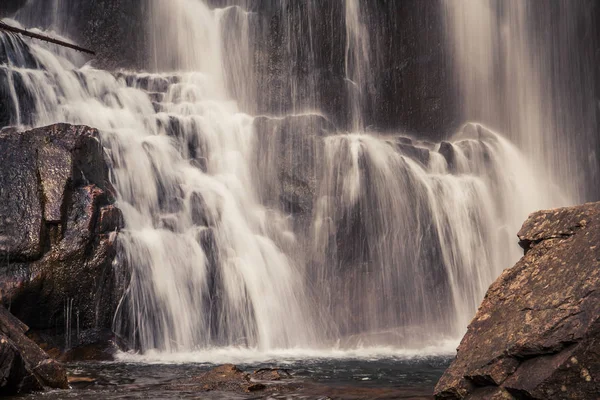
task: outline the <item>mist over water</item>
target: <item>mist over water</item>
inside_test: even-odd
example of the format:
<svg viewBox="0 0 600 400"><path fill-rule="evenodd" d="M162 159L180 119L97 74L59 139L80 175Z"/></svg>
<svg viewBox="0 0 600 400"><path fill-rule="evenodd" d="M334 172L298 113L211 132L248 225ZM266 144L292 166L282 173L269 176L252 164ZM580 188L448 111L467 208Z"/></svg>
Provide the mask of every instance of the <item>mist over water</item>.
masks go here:
<svg viewBox="0 0 600 400"><path fill-rule="evenodd" d="M0 71L11 91L12 125L28 127L66 121L98 127L111 165L112 178L125 219L116 268L131 280L115 316L114 330L144 354L140 360L198 361L261 360L278 354L287 357L377 357L383 354L448 353L464 332L491 282L522 255L515 234L530 212L586 199L582 183L595 172L573 173L583 165L574 152L582 142L571 142L550 114L557 109L557 96L547 95L543 67L533 55L546 53L532 42L525 3L444 1L449 44L454 50L465 120L484 122L465 124L449 139L437 144L403 132L370 133L363 116L369 92L378 77L372 73L369 29L361 1L345 0L345 79L347 83L350 133L335 127L326 114L312 108L316 101L300 102L295 114L253 115L261 95L250 32L256 14L238 5L214 9L197 0L150 1L147 37L150 59L145 71L103 71L86 64L80 55L39 42L28 42L12 34L0 33L0 44L9 51ZM318 86L292 82L293 97L318 97ZM291 190L293 201L301 210L282 205L282 199ZM308 39L301 54L312 54L313 42ZM504 45L502 61L496 60L498 44ZM500 83L495 79L499 68L506 76ZM69 13L57 4L55 14ZM280 127L295 127L281 134Z"/></svg>

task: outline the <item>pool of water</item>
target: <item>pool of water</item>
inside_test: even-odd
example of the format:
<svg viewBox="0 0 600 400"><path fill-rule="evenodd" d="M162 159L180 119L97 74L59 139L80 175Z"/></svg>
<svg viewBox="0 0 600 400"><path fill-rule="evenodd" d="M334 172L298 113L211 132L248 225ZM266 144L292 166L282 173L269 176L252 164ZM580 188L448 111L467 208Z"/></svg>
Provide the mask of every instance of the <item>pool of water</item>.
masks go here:
<svg viewBox="0 0 600 400"><path fill-rule="evenodd" d="M286 368L293 378L285 381L295 388L278 393L246 393L178 391L169 390L168 384L178 379L193 377L217 365L209 362L144 362L134 359L103 363L76 363L67 365L71 377L76 377L79 382L72 382L72 390L58 390L20 397L30 399L65 399L69 398L86 399L257 399L269 398L274 399L373 399L430 399L435 384L451 361L452 355L430 355L426 356L368 358L327 358L271 360L237 363L238 367L248 373L260 368Z"/></svg>

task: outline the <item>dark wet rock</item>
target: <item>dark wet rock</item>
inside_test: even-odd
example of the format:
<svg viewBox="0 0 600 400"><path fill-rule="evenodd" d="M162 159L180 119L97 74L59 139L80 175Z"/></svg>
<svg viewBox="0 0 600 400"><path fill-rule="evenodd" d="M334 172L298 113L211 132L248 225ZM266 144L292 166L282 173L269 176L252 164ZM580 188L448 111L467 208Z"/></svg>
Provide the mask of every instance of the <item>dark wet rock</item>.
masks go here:
<svg viewBox="0 0 600 400"><path fill-rule="evenodd" d="M44 388L34 376L28 371L24 360L16 346L4 335L0 335L0 396L7 396L39 390Z"/></svg>
<svg viewBox="0 0 600 400"><path fill-rule="evenodd" d="M154 111L157 113L164 111L164 108L162 104L161 103L155 102L153 100L152 104Z"/></svg>
<svg viewBox="0 0 600 400"><path fill-rule="evenodd" d="M191 194L189 201L189 210L191 215L191 219L194 224L199 226L203 226L210 227L215 226L218 220L218 216L212 215L214 214L208 207L202 195L197 192Z"/></svg>
<svg viewBox="0 0 600 400"><path fill-rule="evenodd" d="M430 154L428 149L412 145L412 143L408 143L403 139L407 138L397 138L395 145L396 149L402 154L420 163L421 165L426 166L429 164Z"/></svg>
<svg viewBox="0 0 600 400"><path fill-rule="evenodd" d="M400 136L396 138L396 142L401 144L412 145L413 145L413 141L411 138L402 136Z"/></svg>
<svg viewBox="0 0 600 400"><path fill-rule="evenodd" d="M151 101L154 102L158 103L162 102L165 96L165 94L160 92L149 92L148 95Z"/></svg>
<svg viewBox="0 0 600 400"><path fill-rule="evenodd" d="M82 333L77 339L77 343L59 356L59 360L63 362L90 361L111 361L115 359L115 355L119 350L123 349L124 344L120 340L113 332L107 329L91 329Z"/></svg>
<svg viewBox="0 0 600 400"><path fill-rule="evenodd" d="M537 212L531 215L518 233L521 245L525 250L525 255L515 266L505 271L491 286L458 349L457 357L437 384L436 399L489 399L538 399L559 398L582 399L596 398L600 388L600 255L600 203L589 203L584 205Z"/></svg>
<svg viewBox="0 0 600 400"><path fill-rule="evenodd" d="M290 371L286 369L276 368L262 368L255 371L251 374L251 379L261 381L278 381L284 379L290 379L291 377Z"/></svg>
<svg viewBox="0 0 600 400"><path fill-rule="evenodd" d="M281 118L257 117L254 122L258 142L256 152L258 189L263 201L298 217L311 217L313 201L317 188L317 183L319 171L319 164L323 158L324 137L337 131L335 126L322 116L316 115L300 115Z"/></svg>
<svg viewBox="0 0 600 400"><path fill-rule="evenodd" d="M444 157L447 163L449 171L454 171L456 167L456 156L454 148L452 144L446 141L442 141L439 148L438 152Z"/></svg>
<svg viewBox="0 0 600 400"><path fill-rule="evenodd" d="M226 364L214 368L200 375L188 379L178 380L170 383L166 388L168 390L183 390L187 391L191 390L203 392L211 391L234 392L284 392L293 389L297 389L298 385L279 382L282 379L291 377L288 373L278 369L265 369L259 370L252 374L246 373L233 364Z"/></svg>
<svg viewBox="0 0 600 400"><path fill-rule="evenodd" d="M185 380L178 381L170 385L171 389L178 390L183 387L192 386L201 391L212 391L217 390L221 391L244 392L252 391L252 389L256 389L255 384L252 383L248 374L239 369L234 365L230 364L226 364L214 368L198 376ZM261 389L265 387L263 385Z"/></svg>
<svg viewBox="0 0 600 400"><path fill-rule="evenodd" d="M113 231L117 231L121 230L124 226L124 221L122 213L120 209L113 205L109 205L104 207L100 210L99 225L98 230L101 233L108 233Z"/></svg>
<svg viewBox="0 0 600 400"><path fill-rule="evenodd" d="M369 77L365 77L361 114L364 119L364 128L388 131L398 129L423 134L436 141L456 128L459 104L455 100L455 83L452 79L444 29L442 8L439 1L406 0L386 2L361 2L361 20L366 24L369 35ZM346 46L345 11L343 2L321 2L318 7L306 2L292 2L283 7L277 2L243 2L257 17L251 20L250 39L255 60L254 65L259 96L248 108L251 114L283 115L302 110L321 110L327 118L343 129L351 130L351 108L352 97L357 87L346 79ZM232 2L212 0L211 2L230 5Z"/></svg>
<svg viewBox="0 0 600 400"><path fill-rule="evenodd" d="M208 154L207 145L202 137L201 128L195 121L184 117L179 117L170 115L166 118L157 118L157 126L160 132L169 136L176 140L176 146L184 157L189 159L193 164L198 162L200 169L206 172L206 158Z"/></svg>
<svg viewBox="0 0 600 400"><path fill-rule="evenodd" d="M162 216L159 217L158 228L168 230L172 232L178 232L180 231L178 222L178 218L177 215L171 214Z"/></svg>
<svg viewBox="0 0 600 400"><path fill-rule="evenodd" d="M66 371L61 364L54 360L30 339L25 334L30 329L10 313L10 312L0 305L0 393L5 395L30 392L43 389L44 387L68 389Z"/></svg>
<svg viewBox="0 0 600 400"><path fill-rule="evenodd" d="M0 17L4 17L10 15L15 12L26 3L27 0L4 0L0 12Z"/></svg>
<svg viewBox="0 0 600 400"><path fill-rule="evenodd" d="M115 79L122 79L127 86L137 88L146 91L151 101L157 102L161 102L164 100L165 94L169 89L172 84L179 83L181 80L180 76L176 75L152 74L141 74L123 71L114 73Z"/></svg>
<svg viewBox="0 0 600 400"><path fill-rule="evenodd" d="M108 180L108 169L97 131L88 127L59 124L24 132L4 129L0 134L0 229L0 300L6 306L10 306L12 312L34 330L49 330L62 338L69 319L72 331L101 327L110 328L121 288L116 286L113 262L116 255L116 233L123 225L122 215L114 205L114 190Z"/></svg>

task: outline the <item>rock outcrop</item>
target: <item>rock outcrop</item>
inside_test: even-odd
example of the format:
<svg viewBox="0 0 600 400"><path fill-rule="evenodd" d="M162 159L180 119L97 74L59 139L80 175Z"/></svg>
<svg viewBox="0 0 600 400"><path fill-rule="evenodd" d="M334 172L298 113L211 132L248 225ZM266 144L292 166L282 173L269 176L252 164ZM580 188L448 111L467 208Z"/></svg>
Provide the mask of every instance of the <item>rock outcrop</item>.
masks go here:
<svg viewBox="0 0 600 400"><path fill-rule="evenodd" d="M579 206L537 212L531 215L517 235L526 254L515 266L507 270L492 284L459 347L457 357L439 381L435 391L436 399L597 399L600 386L600 203L589 203Z"/></svg>
<svg viewBox="0 0 600 400"><path fill-rule="evenodd" d="M110 328L120 292L116 285L113 261L116 255L116 232L122 227L123 221L120 211L114 204L114 190L108 181L108 168L96 130L88 127L59 124L23 132L7 129L0 131L0 302L34 331L42 332L59 338L60 344L68 347L77 345L77 333L92 329L100 330Z"/></svg>
<svg viewBox="0 0 600 400"><path fill-rule="evenodd" d="M254 121L254 126L257 136L256 156L258 191L262 197L262 201L268 203L276 200L271 205L295 216L302 222L307 223L311 216L314 198L320 173L320 164L323 158L324 137L336 132L335 126L322 116L313 114L294 116L288 116L281 118L257 117Z"/></svg>
<svg viewBox="0 0 600 400"><path fill-rule="evenodd" d="M25 335L29 328L8 312L5 308L0 306L0 396L20 394L41 390L45 387L67 389L68 385L66 371L61 364L51 358L31 340Z"/></svg>

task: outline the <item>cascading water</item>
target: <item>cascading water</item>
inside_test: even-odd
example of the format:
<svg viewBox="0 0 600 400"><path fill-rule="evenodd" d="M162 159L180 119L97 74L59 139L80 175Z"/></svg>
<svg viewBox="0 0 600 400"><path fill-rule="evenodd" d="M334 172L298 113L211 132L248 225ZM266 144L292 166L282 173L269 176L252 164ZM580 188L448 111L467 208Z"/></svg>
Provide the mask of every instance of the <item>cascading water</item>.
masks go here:
<svg viewBox="0 0 600 400"><path fill-rule="evenodd" d="M578 54L578 43L586 33L583 29L589 7L584 2L570 1L547 1L531 2L516 0L444 0L442 4L446 15L447 36L455 67L464 119L481 121L500 129L526 153L534 165L553 179L571 203L585 201L597 196L586 182L598 180L596 120L594 88L590 83L595 67Z"/></svg>
<svg viewBox="0 0 600 400"><path fill-rule="evenodd" d="M519 255L519 249L511 238L529 209L544 205L545 182L536 176L517 149L506 140L480 126L468 124L453 144L446 142L429 149L422 143L414 143L408 138L379 138L368 135L356 134L328 137L325 142L325 166L321 181L314 222L314 250L319 268L316 281L322 283L320 291L343 335L353 334L371 343L382 341L417 345L440 337L440 331L450 337L457 337L461 334L492 280ZM406 157L407 152L418 152L414 158ZM363 292L371 294L357 301Z"/></svg>
<svg viewBox="0 0 600 400"><path fill-rule="evenodd" d="M184 52L174 51L168 62L193 72L176 72L166 75L121 73L116 76L86 67L77 69L64 58L58 58L37 44L29 47L37 69L25 69L19 60L4 67L10 76L18 74L25 90L33 95L35 115L32 125L43 125L59 121L87 124L98 128L113 164L112 172L128 230L122 236L123 258L131 270L131 283L116 320L127 322L137 344L141 349L188 350L196 347L237 344L267 348L309 343L311 335L306 327L309 319L297 268L273 241L286 239L286 225L282 218L268 212L255 201L248 162L253 154L252 118L239 113L235 103L226 98L221 62L218 20L206 6L194 1L180 1L168 9L174 13L165 17L174 25L181 18L192 16L206 19L190 39L178 38L185 43L201 44L203 57L180 58ZM12 42L23 55L28 49L19 39L7 34L3 39ZM157 2L157 13L167 3Z"/></svg>
<svg viewBox="0 0 600 400"><path fill-rule="evenodd" d="M134 346L144 351L154 349L170 353L233 346L269 351L273 349L351 347L375 345L417 348L459 338L492 280L520 256L515 234L528 212L568 202L514 145L496 133L478 124L467 124L449 141L435 144L399 133L367 134L362 117L365 95L375 77L370 70L368 31L359 1L345 1L345 77L350 84L351 134L314 126L332 125L316 113L285 116L255 118L247 114L255 108L257 70L252 69L249 35L253 15L238 6L212 10L197 0L150 1L150 73L122 71L112 73L92 68L68 51L37 43L28 44L14 35L0 33L1 45L8 55L0 67L0 86L10 88L12 118L5 125L39 126L61 121L97 126L112 166L112 175L127 226L120 236L122 266L130 272L130 284L115 317L115 331L129 336ZM282 192L292 187L294 197L309 197L301 203L304 216L281 206ZM259 122L284 124L304 120L284 134L262 129ZM293 171L278 171L280 161L294 166Z"/></svg>
<svg viewBox="0 0 600 400"><path fill-rule="evenodd" d="M371 76L368 71L369 65L369 32L362 18L360 4L359 0L345 0L346 49L345 58L345 70L347 82L351 85L348 91L349 106L351 119L351 130L355 132L364 130L363 112L364 102L364 95L368 88L368 83Z"/></svg>

